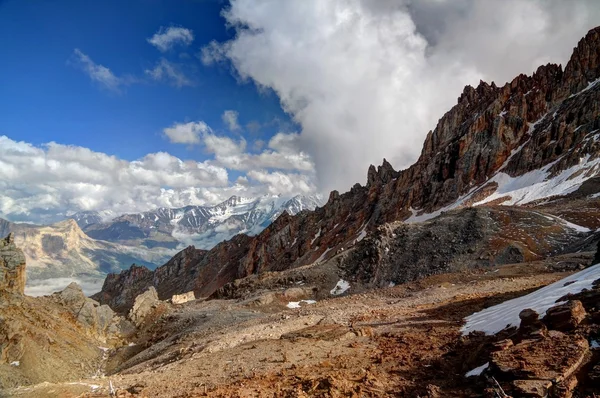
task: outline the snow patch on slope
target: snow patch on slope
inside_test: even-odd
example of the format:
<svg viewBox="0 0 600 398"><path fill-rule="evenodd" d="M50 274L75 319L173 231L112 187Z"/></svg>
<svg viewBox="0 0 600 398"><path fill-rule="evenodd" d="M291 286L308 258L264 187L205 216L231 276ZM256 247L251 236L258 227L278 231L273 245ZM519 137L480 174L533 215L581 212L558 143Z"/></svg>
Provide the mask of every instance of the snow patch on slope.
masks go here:
<svg viewBox="0 0 600 398"><path fill-rule="evenodd" d="M512 326L517 326L520 324L519 313L524 309L531 308L540 314L540 317L544 316L547 310L557 304L557 300L566 295L578 293L586 289L590 289L594 281L600 279L600 264L597 264L584 270L569 276L527 295L504 302L500 304L475 313L465 318L466 323L461 330L464 336L474 331L480 331L490 335L497 333L506 328Z"/></svg>
<svg viewBox="0 0 600 398"><path fill-rule="evenodd" d="M551 163L540 169L529 172L517 177L512 177L505 173L499 172L487 182L496 182L498 186L495 192L491 195L473 205L481 205L503 197L511 196L501 204L506 205L515 205L524 204L541 199L556 195L565 195L578 189L581 184L591 176L600 173L600 158L590 161L590 155L587 156L581 159L579 164L572 167L561 172L556 176L550 178L550 174L549 170L556 162Z"/></svg>

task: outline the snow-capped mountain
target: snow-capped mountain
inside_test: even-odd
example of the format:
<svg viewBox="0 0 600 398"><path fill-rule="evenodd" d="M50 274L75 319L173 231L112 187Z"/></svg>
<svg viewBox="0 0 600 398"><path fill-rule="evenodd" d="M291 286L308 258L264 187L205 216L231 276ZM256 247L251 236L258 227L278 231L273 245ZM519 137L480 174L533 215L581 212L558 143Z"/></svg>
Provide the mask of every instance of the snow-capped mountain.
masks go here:
<svg viewBox="0 0 600 398"><path fill-rule="evenodd" d="M102 215L95 212L87 212L77 213L71 216L91 238L134 245L142 244L148 247L166 247L173 248L183 244L194 244L197 248L209 249L218 243L240 233L252 235L259 233L286 210L292 216L304 210L313 210L322 204L322 198L318 196L296 196L292 198L284 198L279 195L268 195L257 198L233 196L223 202L213 206L188 206L180 208L160 208L150 211L119 216L108 222L102 222Z"/></svg>

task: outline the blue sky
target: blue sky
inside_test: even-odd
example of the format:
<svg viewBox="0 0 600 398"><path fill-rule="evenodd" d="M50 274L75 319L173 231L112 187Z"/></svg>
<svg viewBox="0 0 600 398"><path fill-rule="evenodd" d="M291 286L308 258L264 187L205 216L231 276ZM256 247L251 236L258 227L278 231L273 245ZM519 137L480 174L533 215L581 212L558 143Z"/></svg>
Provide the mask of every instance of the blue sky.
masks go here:
<svg viewBox="0 0 600 398"><path fill-rule="evenodd" d="M5 1L0 4L0 85L0 134L37 145L51 141L81 146L133 161L151 152L166 151L181 158L203 160L207 157L203 150L169 143L162 135L162 129L176 122L203 120L215 130L230 134L221 118L223 111L230 109L238 111L241 125L254 121L266 126L256 133L241 131L250 139L268 139L279 126L274 120L289 122L289 117L281 110L278 97L268 90L258 91L252 83L239 84L227 68L205 67L197 57L201 48L212 40L223 41L231 38L234 32L225 28L225 20L219 15L226 2L215 0L180 2L151 0L133 1L55 1L49 2ZM126 76L144 81L127 85L118 92L111 91L94 82L72 62L74 49L79 49L96 63L107 67L117 76ZM194 41L188 46L178 46L164 53L146 41L161 28L179 25L193 31ZM155 82L145 76L144 71L153 68L162 57L179 66L194 85L174 87L165 82Z"/></svg>

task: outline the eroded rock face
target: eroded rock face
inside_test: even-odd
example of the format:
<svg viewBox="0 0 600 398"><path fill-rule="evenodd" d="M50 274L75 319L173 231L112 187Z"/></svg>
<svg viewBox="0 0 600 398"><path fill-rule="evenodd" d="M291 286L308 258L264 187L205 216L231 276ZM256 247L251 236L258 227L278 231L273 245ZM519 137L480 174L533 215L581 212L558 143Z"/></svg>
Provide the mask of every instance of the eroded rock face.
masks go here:
<svg viewBox="0 0 600 398"><path fill-rule="evenodd" d="M548 171L554 174L578 164L581 159L594 159L600 156L600 140L593 139L600 114L600 84L588 87L589 83L600 77L600 28L595 28L580 41L564 71L560 66L551 64L540 67L532 76L520 75L502 87L482 82L475 88L467 86L452 109L443 116L434 130L427 135L421 155L413 166L398 172L385 160L381 167L369 166L366 186L357 184L347 193L332 192L326 205L311 212L304 211L292 217L284 213L260 234L254 237L239 235L214 247L211 251L194 254L190 248L154 272L126 271L119 276L109 275L100 295L94 297L118 311L128 310L136 296L150 286L155 286L161 299L168 299L173 295L193 290L197 297L207 297L232 280L267 271L278 271L326 260L350 247L383 224L409 218L415 210L430 213L450 204L469 192L483 199L496 189L487 182L499 170L513 177L552 164ZM514 261L528 261L532 253L520 246L505 246L506 252L493 256L504 263ZM369 257L369 263L376 262L377 258ZM439 269L447 269L447 264L440 264Z"/></svg>
<svg viewBox="0 0 600 398"><path fill-rule="evenodd" d="M25 264L25 257L21 249L17 248L14 242L13 235L9 234L6 238L0 240L0 293L23 295L26 281Z"/></svg>

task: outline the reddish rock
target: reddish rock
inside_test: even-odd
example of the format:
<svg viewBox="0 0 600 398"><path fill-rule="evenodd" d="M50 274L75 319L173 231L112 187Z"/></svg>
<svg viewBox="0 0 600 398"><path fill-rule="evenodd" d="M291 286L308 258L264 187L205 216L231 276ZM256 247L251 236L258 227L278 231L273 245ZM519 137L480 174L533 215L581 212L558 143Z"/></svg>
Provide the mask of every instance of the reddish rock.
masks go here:
<svg viewBox="0 0 600 398"><path fill-rule="evenodd" d="M492 353L490 361L490 370L500 379L524 380L528 379L558 381L567 379L577 371L583 364L589 351L589 345L586 339L581 337L566 335L556 331L549 338L541 340L526 340L506 350ZM552 358L551 362L547 358Z"/></svg>
<svg viewBox="0 0 600 398"><path fill-rule="evenodd" d="M542 321L551 329L562 331L570 331L577 327L585 318L587 314L580 300L571 300L569 302L555 306L547 310L546 314Z"/></svg>
<svg viewBox="0 0 600 398"><path fill-rule="evenodd" d="M543 338L547 336L547 330L546 326L539 319L539 314L535 311L531 309L523 309L519 314L521 321L518 332L519 339L539 339Z"/></svg>

